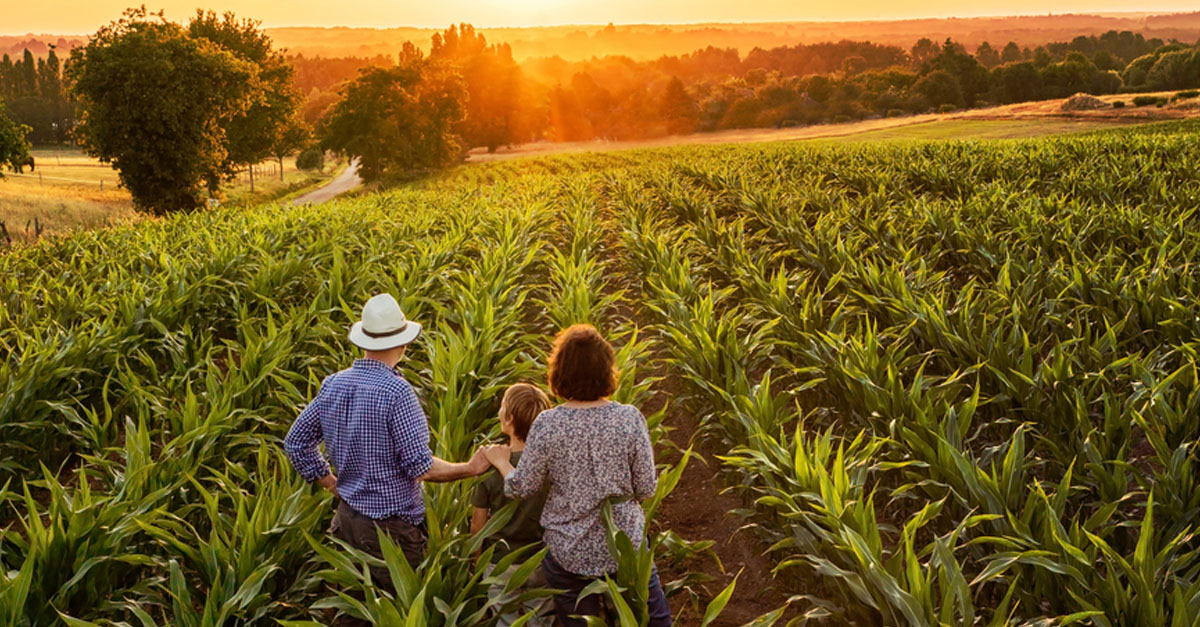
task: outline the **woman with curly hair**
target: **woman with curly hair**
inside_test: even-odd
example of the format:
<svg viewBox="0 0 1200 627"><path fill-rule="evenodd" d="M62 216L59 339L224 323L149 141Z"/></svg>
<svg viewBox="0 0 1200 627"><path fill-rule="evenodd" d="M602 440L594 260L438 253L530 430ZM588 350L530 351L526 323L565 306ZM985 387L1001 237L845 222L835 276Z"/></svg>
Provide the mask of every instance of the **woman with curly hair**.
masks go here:
<svg viewBox="0 0 1200 627"><path fill-rule="evenodd" d="M565 590L554 598L558 624L570 627L586 625L578 616L598 616L602 599L595 595L580 599L580 592L595 579L615 573L618 565L609 551L601 508L610 502L615 525L636 542L645 540L645 517L640 503L654 494L657 483L653 451L645 418L637 408L608 400L616 389L615 350L594 328L588 325L575 325L557 334L549 360L548 379L551 392L563 402L539 415L529 432L519 467L512 467L506 447L489 449L488 458L504 478L505 493L511 497L530 497L549 487L541 521L548 553L542 565L548 587ZM656 569L649 582L648 608L651 627L667 627L673 622Z"/></svg>

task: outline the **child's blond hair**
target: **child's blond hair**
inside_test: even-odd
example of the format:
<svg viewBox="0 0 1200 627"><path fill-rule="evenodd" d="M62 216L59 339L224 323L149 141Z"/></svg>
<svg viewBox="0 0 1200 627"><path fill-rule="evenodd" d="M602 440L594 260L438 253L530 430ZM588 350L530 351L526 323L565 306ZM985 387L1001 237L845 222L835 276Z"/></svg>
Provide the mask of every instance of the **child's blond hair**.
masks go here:
<svg viewBox="0 0 1200 627"><path fill-rule="evenodd" d="M513 424L513 435L522 441L526 439L533 423L539 414L550 408L550 401L547 395L539 388L533 385L525 383L519 383L507 388L504 397L504 404L507 410L509 419Z"/></svg>

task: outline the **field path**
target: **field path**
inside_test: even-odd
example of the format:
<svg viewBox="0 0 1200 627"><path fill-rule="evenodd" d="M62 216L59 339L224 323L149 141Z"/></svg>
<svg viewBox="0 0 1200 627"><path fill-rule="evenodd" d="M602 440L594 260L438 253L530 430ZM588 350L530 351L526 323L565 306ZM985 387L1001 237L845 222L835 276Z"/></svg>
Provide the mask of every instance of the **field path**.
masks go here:
<svg viewBox="0 0 1200 627"><path fill-rule="evenodd" d="M358 174L358 162L356 158L346 167L344 171L324 186L295 199L292 204L296 206L310 204L320 204L331 200L361 185L363 181Z"/></svg>

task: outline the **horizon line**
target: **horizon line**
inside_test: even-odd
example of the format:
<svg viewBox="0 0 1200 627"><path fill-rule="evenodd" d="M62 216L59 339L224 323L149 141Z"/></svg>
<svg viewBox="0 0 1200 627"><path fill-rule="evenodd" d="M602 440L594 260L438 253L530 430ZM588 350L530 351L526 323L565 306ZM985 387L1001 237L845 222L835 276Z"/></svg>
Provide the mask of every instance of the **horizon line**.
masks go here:
<svg viewBox="0 0 1200 627"><path fill-rule="evenodd" d="M505 25L483 25L464 20L436 26L410 25L374 26L363 26L342 24L326 25L300 24L271 24L259 23L262 30L303 29L336 29L381 31L406 29L438 31L459 24L469 24L478 30L519 30L614 26L619 27L654 26L742 26L764 24L876 24L934 20L969 20L1068 17L1131 18L1135 16L1148 17L1200 14L1200 9L1189 11L1148 9L1148 10L1046 13L989 14L971 15L923 15L908 17L863 19L826 19L820 18L798 19L785 18L774 20L671 22L618 21L600 22L572 22L555 24ZM16 32L0 32L0 37L88 37L95 32L46 32L38 33L27 31L22 33Z"/></svg>

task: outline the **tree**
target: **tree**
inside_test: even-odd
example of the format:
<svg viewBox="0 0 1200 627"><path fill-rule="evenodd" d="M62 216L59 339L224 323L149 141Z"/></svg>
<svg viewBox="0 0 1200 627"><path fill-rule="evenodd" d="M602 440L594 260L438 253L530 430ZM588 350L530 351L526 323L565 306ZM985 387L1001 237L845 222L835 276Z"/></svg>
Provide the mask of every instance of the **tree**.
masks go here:
<svg viewBox="0 0 1200 627"><path fill-rule="evenodd" d="M578 98L573 90L564 88L560 85L555 87L550 94L549 103L549 121L551 138L556 141L578 141L591 139L595 136L593 128L580 103Z"/></svg>
<svg viewBox="0 0 1200 627"><path fill-rule="evenodd" d="M824 103L829 99L833 92L833 84L828 77L821 75L816 75L807 77L803 80L804 93L818 103Z"/></svg>
<svg viewBox="0 0 1200 627"><path fill-rule="evenodd" d="M70 104L67 100L62 82L62 65L55 49L52 46L46 59L39 67L39 88L42 104L47 110L51 120L50 128L46 129L53 140L60 143L68 139L73 117Z"/></svg>
<svg viewBox="0 0 1200 627"><path fill-rule="evenodd" d="M1110 70L1117 71L1123 68L1123 64L1109 52L1105 50L1101 50L1092 55L1092 63L1100 70Z"/></svg>
<svg viewBox="0 0 1200 627"><path fill-rule="evenodd" d="M1042 90L1042 77L1037 68L1030 61L1003 65L992 70L989 79L991 86L992 98L1000 102L1009 103L1031 101L1039 98Z"/></svg>
<svg viewBox="0 0 1200 627"><path fill-rule="evenodd" d="M7 116L3 99L0 101L0 166L7 164L15 170L22 165L28 162L30 146L25 137L31 131L28 126L16 124ZM0 167L0 178L4 177L3 168Z"/></svg>
<svg viewBox="0 0 1200 627"><path fill-rule="evenodd" d="M942 104L953 104L970 107L975 106L977 95L986 92L988 87L988 74L986 69L972 56L966 53L962 46L954 42L950 39L946 39L940 53L927 64L922 70L922 74L927 74L938 71L944 71L953 77L959 88L961 101L955 103L947 102Z"/></svg>
<svg viewBox="0 0 1200 627"><path fill-rule="evenodd" d="M1192 49L1181 44L1175 43L1159 47L1152 52L1135 58L1126 66L1121 75L1125 87L1129 89L1170 89L1164 83L1175 83L1187 73L1187 55ZM1173 56L1159 66L1160 60L1167 55ZM1152 70L1155 78L1150 78Z"/></svg>
<svg viewBox="0 0 1200 627"><path fill-rule="evenodd" d="M975 57L980 64L989 69L1000 64L1001 60L1000 55L989 43L985 41L978 46L975 52Z"/></svg>
<svg viewBox="0 0 1200 627"><path fill-rule="evenodd" d="M917 67L920 67L932 60L939 54L939 49L933 41L927 38L922 38L911 48L911 56L913 64Z"/></svg>
<svg viewBox="0 0 1200 627"><path fill-rule="evenodd" d="M35 60L31 51L27 47L24 51L24 55L19 78L19 95L32 97L37 95L37 73Z"/></svg>
<svg viewBox="0 0 1200 627"><path fill-rule="evenodd" d="M467 86L466 115L458 130L467 146L484 146L492 153L499 147L522 139L518 121L518 111L525 81L522 72L514 60L509 44L488 45L483 34L477 33L471 25L464 23L433 36L430 59L449 63L460 72Z"/></svg>
<svg viewBox="0 0 1200 627"><path fill-rule="evenodd" d="M672 77L665 90L660 105L660 112L669 134L686 134L695 131L699 118L699 114L696 104L686 91L681 81L676 77Z"/></svg>
<svg viewBox="0 0 1200 627"><path fill-rule="evenodd" d="M323 134L322 147L341 152L359 160L359 174L367 181L378 180L386 171L406 172L443 167L461 159L462 151L455 129L465 115L466 86L459 76L443 64L409 56L394 68L371 67L360 71L360 76L344 87L342 100L331 110Z"/></svg>
<svg viewBox="0 0 1200 627"><path fill-rule="evenodd" d="M1048 50L1044 46L1040 46L1034 51L1033 61L1034 65L1039 69L1045 68L1052 62L1052 58Z"/></svg>
<svg viewBox="0 0 1200 627"><path fill-rule="evenodd" d="M1071 52L1064 61L1050 64L1040 70L1043 87L1042 97L1051 97L1056 98L1067 97L1073 94L1083 92L1096 93L1092 90L1096 83L1095 77L1098 72L1096 68L1086 56L1079 52Z"/></svg>
<svg viewBox="0 0 1200 627"><path fill-rule="evenodd" d="M306 149L298 154L296 161L296 165L298 169L304 171L323 170L324 164L324 151L319 148L314 147Z"/></svg>
<svg viewBox="0 0 1200 627"><path fill-rule="evenodd" d="M271 145L271 155L278 160L280 181L284 181L283 168L283 161L286 156L297 152L309 144L311 140L311 129L304 121L297 116L292 116L286 120L284 124L277 129Z"/></svg>
<svg viewBox="0 0 1200 627"><path fill-rule="evenodd" d="M842 62L841 69L844 76L851 77L861 73L867 68L867 63L864 57L857 55L847 56Z"/></svg>
<svg viewBox="0 0 1200 627"><path fill-rule="evenodd" d="M89 154L111 164L139 208L160 214L196 208L204 204L203 185L226 174L229 155L225 124L262 99L256 67L206 39L190 37L184 27L166 20L162 13L150 14L144 7L127 10L121 19L101 28L85 46L73 50L67 73L82 114L75 135Z"/></svg>
<svg viewBox="0 0 1200 627"><path fill-rule="evenodd" d="M915 91L923 95L930 105L937 107L947 104L962 107L964 103L963 93L959 83L953 75L944 70L936 70L926 75L916 82L914 86Z"/></svg>
<svg viewBox="0 0 1200 627"><path fill-rule="evenodd" d="M0 58L0 99L7 101L7 114L12 121L32 128L27 139L33 145L64 141L68 136L73 117L70 103L65 96L62 83L62 65L53 44L45 49L46 57L35 58L32 50L26 49L22 59L14 63L7 54ZM36 42L26 42L32 45Z"/></svg>
<svg viewBox="0 0 1200 627"><path fill-rule="evenodd" d="M220 176L207 180L210 192L215 195L222 180L232 179L241 167L249 167L251 191L254 187L253 165L270 156L278 156L275 146L298 111L300 98L293 84L294 71L281 52L274 50L269 37L259 30L259 23L252 20L238 20L233 13L225 13L220 19L215 12L198 11L187 29L192 38L209 41L255 67L257 76L255 97L250 106L232 116L224 125L227 136L227 153Z"/></svg>
<svg viewBox="0 0 1200 627"><path fill-rule="evenodd" d="M1186 89L1200 86L1200 50L1185 49L1163 53L1146 74L1146 85L1153 89Z"/></svg>
<svg viewBox="0 0 1200 627"><path fill-rule="evenodd" d="M1023 59L1023 55L1019 46L1014 42L1010 41L1001 51L1000 58L1001 63L1006 64L1019 62Z"/></svg>

